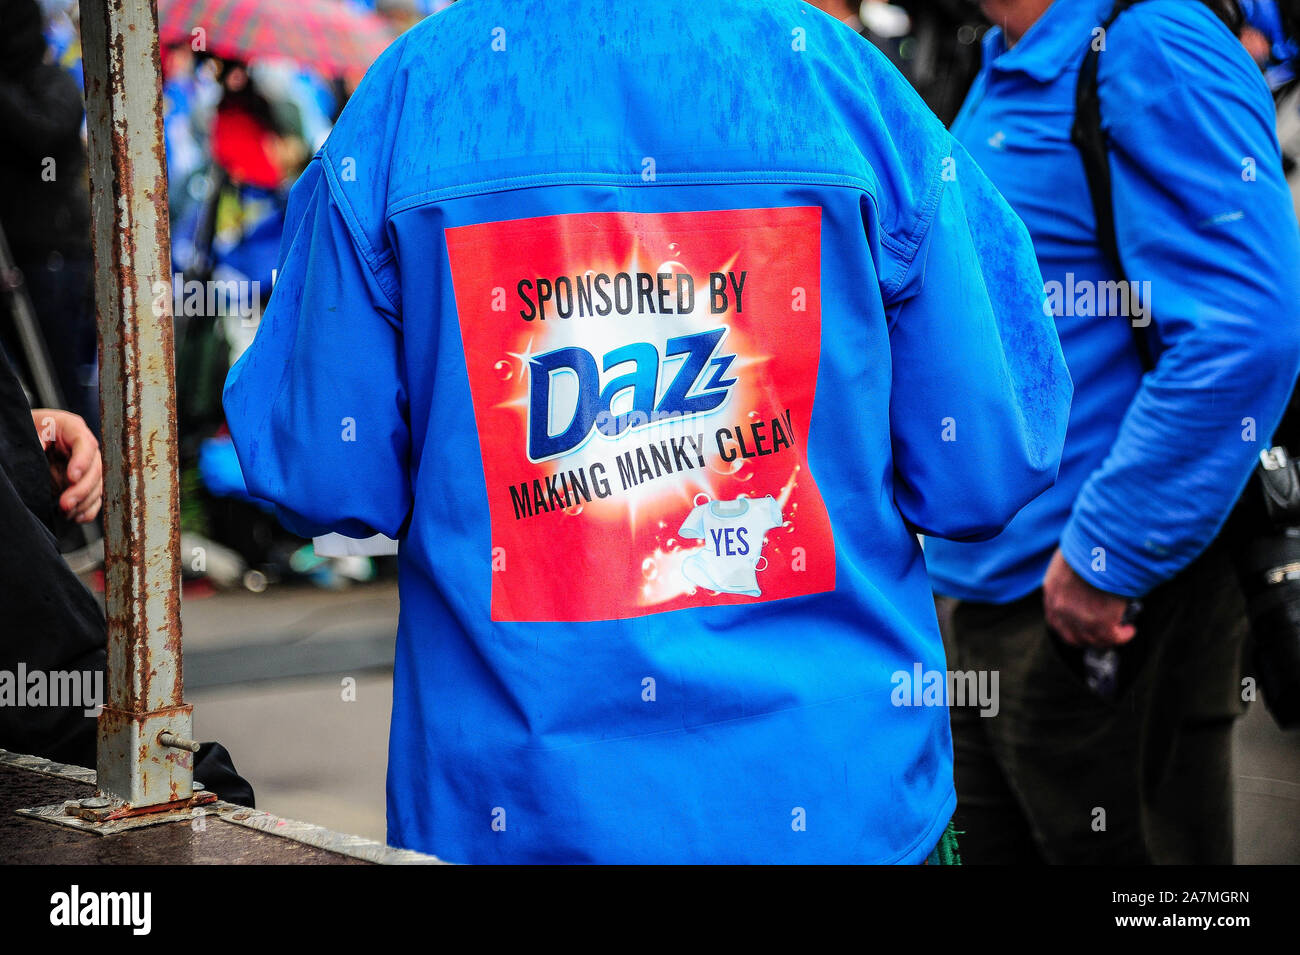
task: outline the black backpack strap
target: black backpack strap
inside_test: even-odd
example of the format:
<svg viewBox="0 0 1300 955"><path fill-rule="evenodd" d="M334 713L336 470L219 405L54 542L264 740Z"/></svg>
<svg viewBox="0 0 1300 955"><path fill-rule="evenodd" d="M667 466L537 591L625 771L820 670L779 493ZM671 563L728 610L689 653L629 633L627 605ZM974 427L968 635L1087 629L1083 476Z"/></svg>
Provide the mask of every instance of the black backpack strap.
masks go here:
<svg viewBox="0 0 1300 955"><path fill-rule="evenodd" d="M1071 138L1081 156L1087 180L1095 218L1098 243L1120 279L1126 278L1116 234L1109 160L1108 138L1103 128L1098 85L1098 70L1101 50L1094 36L1081 66L1075 96L1076 106ZM1152 370L1155 366L1146 330L1129 322L1133 338L1144 372ZM1102 44L1111 26L1122 13L1143 0L1117 0L1106 20L1100 25Z"/></svg>

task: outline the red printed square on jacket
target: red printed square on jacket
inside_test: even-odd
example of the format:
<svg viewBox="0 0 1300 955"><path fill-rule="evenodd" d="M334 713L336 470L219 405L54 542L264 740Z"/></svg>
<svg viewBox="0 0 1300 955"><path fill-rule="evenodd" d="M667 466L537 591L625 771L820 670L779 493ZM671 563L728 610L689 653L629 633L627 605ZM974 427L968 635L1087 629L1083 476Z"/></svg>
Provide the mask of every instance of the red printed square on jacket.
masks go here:
<svg viewBox="0 0 1300 955"><path fill-rule="evenodd" d="M459 227L447 230L452 276L483 461L492 526L492 619L503 621L583 621L624 618L698 606L752 603L830 591L835 587L834 543L829 518L807 461L807 442L817 379L820 344L820 215L817 207L670 213L584 213Z"/></svg>

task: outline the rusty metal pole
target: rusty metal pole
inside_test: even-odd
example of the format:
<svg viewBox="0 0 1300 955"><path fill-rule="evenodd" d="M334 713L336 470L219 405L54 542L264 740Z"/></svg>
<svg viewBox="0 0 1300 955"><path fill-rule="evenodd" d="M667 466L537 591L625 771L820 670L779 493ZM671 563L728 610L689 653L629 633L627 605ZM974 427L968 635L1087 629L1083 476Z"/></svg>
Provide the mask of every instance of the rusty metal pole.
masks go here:
<svg viewBox="0 0 1300 955"><path fill-rule="evenodd" d="M184 704L181 663L178 465L166 166L164 154L160 64L156 6L149 0L82 0L80 7L87 106L97 318L100 343L102 421L105 474L106 594L108 617L108 699L99 720L97 767L99 788L125 802L128 810L190 800L193 775L191 707Z"/></svg>

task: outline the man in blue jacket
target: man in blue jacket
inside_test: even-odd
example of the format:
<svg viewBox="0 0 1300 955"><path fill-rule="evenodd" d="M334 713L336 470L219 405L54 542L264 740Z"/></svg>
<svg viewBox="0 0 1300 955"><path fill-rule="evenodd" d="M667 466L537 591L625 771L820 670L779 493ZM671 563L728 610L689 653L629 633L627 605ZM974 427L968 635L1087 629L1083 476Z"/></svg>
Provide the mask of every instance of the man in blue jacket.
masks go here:
<svg viewBox="0 0 1300 955"><path fill-rule="evenodd" d="M1242 608L1231 566L1214 540L1280 419L1300 367L1300 239L1281 170L1269 92L1258 70L1209 3L1156 0L1136 4L1101 33L1114 0L988 0L984 11L999 25L986 36L984 65L953 130L1028 225L1076 392L1059 480L994 539L980 543L928 542L927 563L940 601L953 666L1001 670L1001 713L986 721L953 711L966 861L1133 862L1232 862L1230 729L1241 708ZM1100 244L1082 161L1070 136L1080 64L1092 44L1098 44L1100 112L1107 136L1117 244L1126 275L1116 275ZM1132 325L1149 341L1155 368L1145 375Z"/></svg>
<svg viewBox="0 0 1300 955"><path fill-rule="evenodd" d="M884 58L852 30L801 3L662 0L653 12L603 0L539 0L522 19L504 2L465 0L403 35L373 67L293 193L276 287L255 341L230 374L224 402L248 485L300 532L399 538L401 598L388 778L389 841L458 862L922 862L936 847L954 809L943 651L916 531L968 540L992 535L1055 479L1071 389L1024 227Z"/></svg>

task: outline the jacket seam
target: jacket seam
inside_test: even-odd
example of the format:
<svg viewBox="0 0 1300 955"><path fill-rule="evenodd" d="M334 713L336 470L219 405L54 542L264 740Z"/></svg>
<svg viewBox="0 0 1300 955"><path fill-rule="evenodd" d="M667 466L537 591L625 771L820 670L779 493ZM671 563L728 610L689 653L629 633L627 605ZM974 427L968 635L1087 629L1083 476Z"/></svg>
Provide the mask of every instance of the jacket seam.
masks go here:
<svg viewBox="0 0 1300 955"><path fill-rule="evenodd" d="M387 220L416 208L438 202L551 185L561 186L610 185L650 188L664 184L681 185L773 184L830 185L859 189L869 196L877 206L873 183L866 178L843 174L788 170L753 172L736 170L705 173L678 173L660 174L654 182L646 182L637 174L613 173L552 173L481 180L413 194L391 202L386 211ZM910 240L900 240L882 229L880 236L881 243L896 252L905 255L914 251L909 244Z"/></svg>
<svg viewBox="0 0 1300 955"><path fill-rule="evenodd" d="M912 229L896 251L904 256L893 273L897 276L886 283L882 282L882 294L887 303L900 291L906 277L911 269L924 237L930 229L945 187L945 182L941 174L936 174L933 178ZM951 138L950 137L945 158L952 157ZM882 243L887 235L882 231Z"/></svg>
<svg viewBox="0 0 1300 955"><path fill-rule="evenodd" d="M381 269L395 258L391 250L387 250L381 255L376 252L367 238L356 214L338 182L337 175L323 146L318 154L331 196L338 204L344 223L366 266L396 315L399 311L398 300L400 295L396 287L381 273Z"/></svg>

